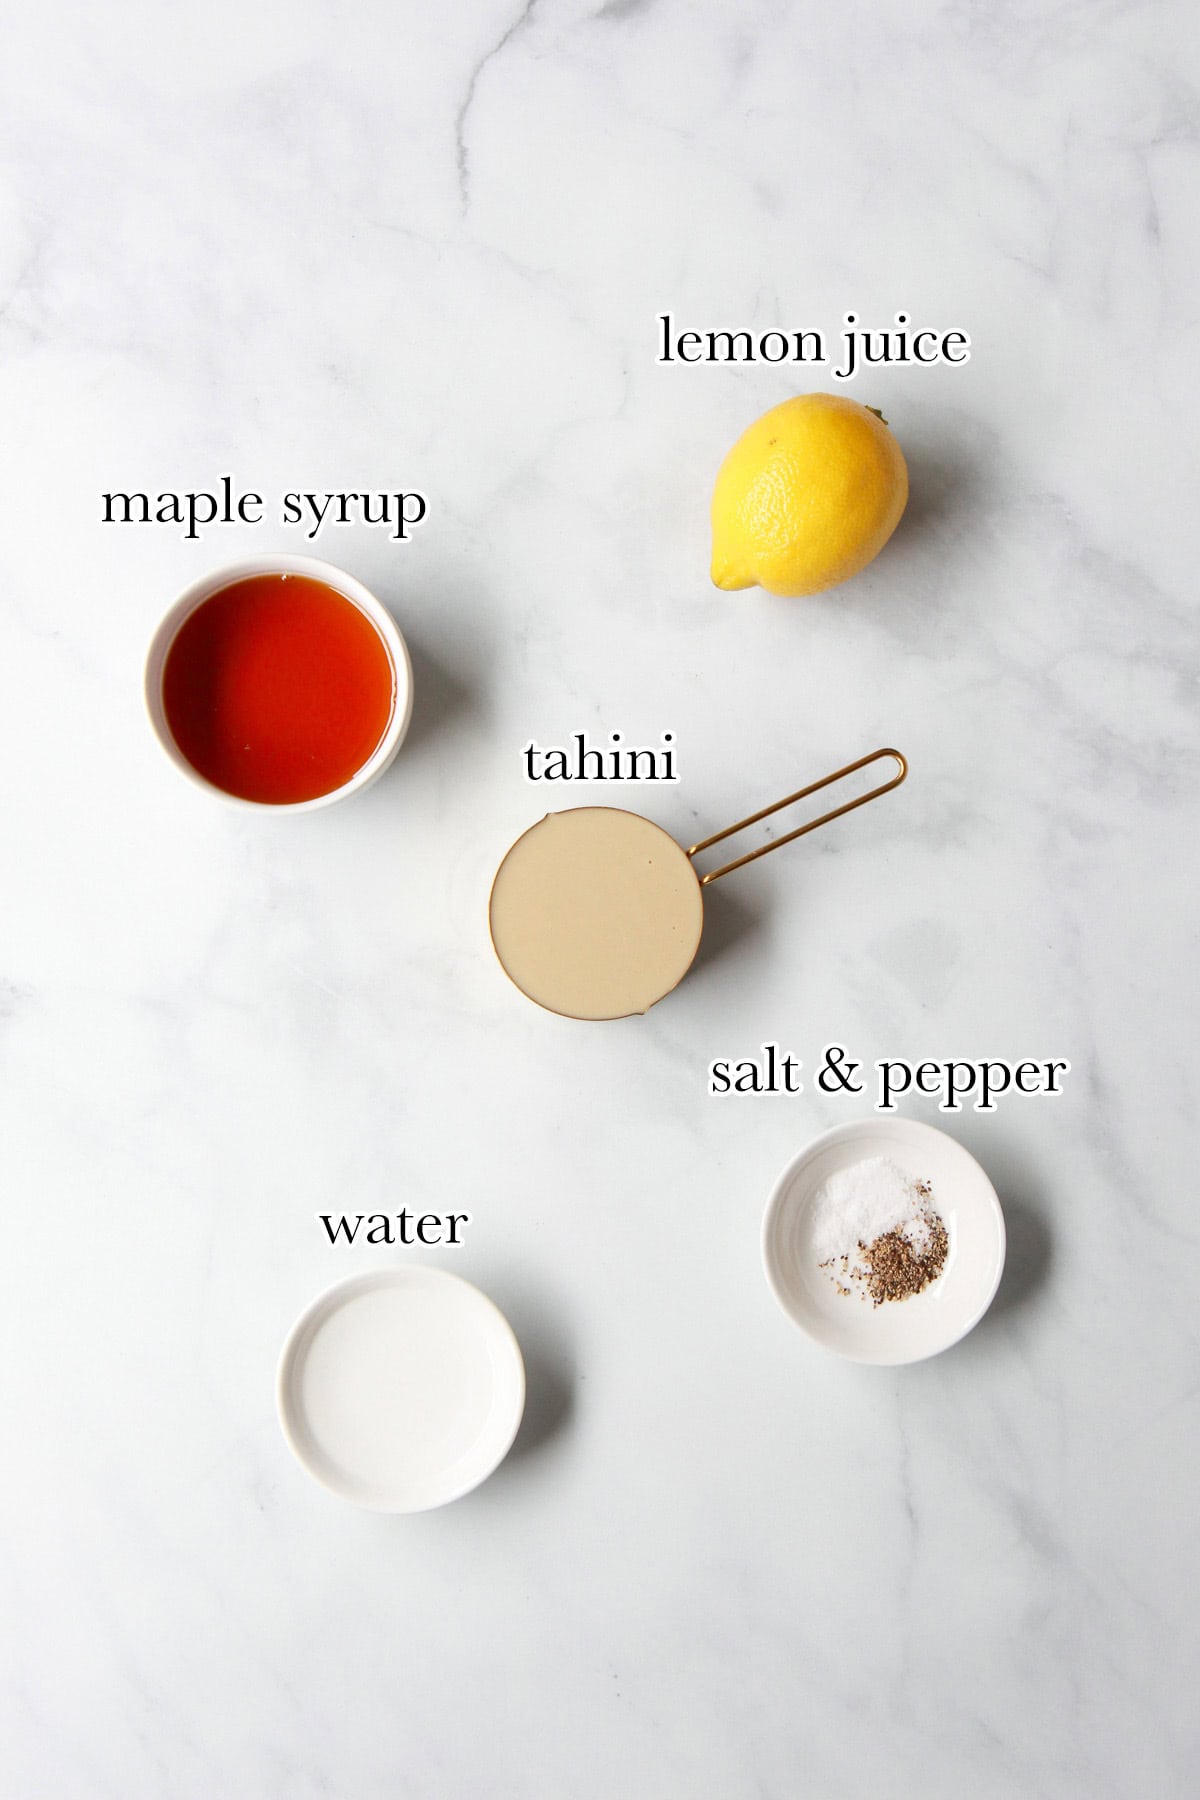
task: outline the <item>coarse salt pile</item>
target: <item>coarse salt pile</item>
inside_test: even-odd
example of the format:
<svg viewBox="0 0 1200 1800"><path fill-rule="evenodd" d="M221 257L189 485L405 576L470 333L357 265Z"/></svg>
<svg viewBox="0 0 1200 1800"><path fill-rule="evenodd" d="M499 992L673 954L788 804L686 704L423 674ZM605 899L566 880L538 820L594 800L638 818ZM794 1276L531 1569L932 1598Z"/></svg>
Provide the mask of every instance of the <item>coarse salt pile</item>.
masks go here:
<svg viewBox="0 0 1200 1800"><path fill-rule="evenodd" d="M810 1210L811 1245L816 1261L844 1295L855 1291L879 1304L886 1299L899 1299L921 1290L941 1272L949 1245L945 1226L932 1205L929 1183L913 1179L884 1156L861 1161L829 1177L816 1192Z"/></svg>

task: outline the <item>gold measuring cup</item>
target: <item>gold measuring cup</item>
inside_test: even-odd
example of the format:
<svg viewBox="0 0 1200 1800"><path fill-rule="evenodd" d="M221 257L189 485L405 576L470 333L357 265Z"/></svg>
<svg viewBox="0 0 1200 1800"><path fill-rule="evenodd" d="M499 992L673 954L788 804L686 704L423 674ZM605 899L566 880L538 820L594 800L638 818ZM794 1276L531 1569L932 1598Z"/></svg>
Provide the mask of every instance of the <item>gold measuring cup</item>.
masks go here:
<svg viewBox="0 0 1200 1800"><path fill-rule="evenodd" d="M889 792L905 779L908 764L899 751L881 748L685 849L661 828L639 814L612 807L584 807L547 815L513 844L498 868L488 904L492 943L505 973L525 995L549 1011L577 1019L601 1020L643 1013L675 988L695 960L703 925L703 890L718 879ZM893 759L898 771L886 782L809 822L700 876L691 859L764 819L882 759Z"/></svg>

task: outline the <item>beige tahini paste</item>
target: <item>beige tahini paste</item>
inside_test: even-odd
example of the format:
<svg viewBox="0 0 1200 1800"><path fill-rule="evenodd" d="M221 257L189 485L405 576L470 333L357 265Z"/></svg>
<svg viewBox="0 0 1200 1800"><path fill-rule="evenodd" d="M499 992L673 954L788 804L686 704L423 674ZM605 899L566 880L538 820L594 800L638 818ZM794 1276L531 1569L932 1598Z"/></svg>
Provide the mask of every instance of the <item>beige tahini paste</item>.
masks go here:
<svg viewBox="0 0 1200 1800"><path fill-rule="evenodd" d="M490 931L500 962L514 983L530 998L553 1012L581 1019L609 1019L642 1013L676 986L694 959L701 935L703 907L700 883L685 852L665 831L640 816L620 809L589 807L548 815L514 843L497 872L490 900Z"/></svg>

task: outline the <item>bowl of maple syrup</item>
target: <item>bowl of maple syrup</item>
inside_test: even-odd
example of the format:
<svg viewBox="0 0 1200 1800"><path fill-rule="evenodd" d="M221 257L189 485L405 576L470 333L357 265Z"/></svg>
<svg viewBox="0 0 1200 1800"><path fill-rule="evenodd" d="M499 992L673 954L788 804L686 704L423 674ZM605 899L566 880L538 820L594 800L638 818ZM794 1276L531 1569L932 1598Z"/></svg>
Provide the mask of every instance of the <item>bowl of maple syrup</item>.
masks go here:
<svg viewBox="0 0 1200 1800"><path fill-rule="evenodd" d="M250 558L215 571L192 584L164 617L151 643L145 670L145 701L153 729L168 757L193 782L239 806L293 812L315 811L360 791L382 776L401 746L411 718L414 680L406 644L391 614L361 582L321 560L299 555L279 554Z"/></svg>

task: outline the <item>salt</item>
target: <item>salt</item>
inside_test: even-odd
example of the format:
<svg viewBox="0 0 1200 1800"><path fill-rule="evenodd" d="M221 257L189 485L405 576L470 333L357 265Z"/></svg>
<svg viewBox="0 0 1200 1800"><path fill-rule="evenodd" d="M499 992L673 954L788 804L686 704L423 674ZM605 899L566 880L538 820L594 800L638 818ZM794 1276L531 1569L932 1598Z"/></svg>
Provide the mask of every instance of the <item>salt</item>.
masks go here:
<svg viewBox="0 0 1200 1800"><path fill-rule="evenodd" d="M816 1262L822 1266L857 1256L860 1246L868 1246L888 1232L900 1230L918 1256L924 1256L931 1243L928 1185L915 1182L886 1157L872 1157L835 1173L818 1188L810 1209L811 1243Z"/></svg>

